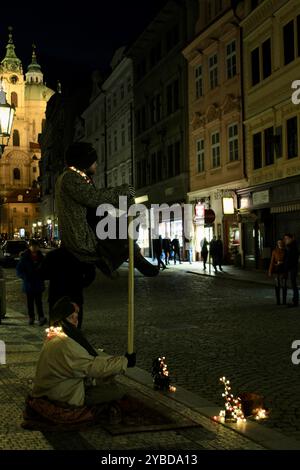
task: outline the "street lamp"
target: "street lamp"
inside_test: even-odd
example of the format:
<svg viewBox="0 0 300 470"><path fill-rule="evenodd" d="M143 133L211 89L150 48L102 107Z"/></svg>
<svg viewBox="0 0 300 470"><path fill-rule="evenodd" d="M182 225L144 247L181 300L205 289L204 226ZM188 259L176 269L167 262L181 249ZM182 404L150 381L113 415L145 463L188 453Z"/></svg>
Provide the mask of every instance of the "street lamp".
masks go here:
<svg viewBox="0 0 300 470"><path fill-rule="evenodd" d="M0 159L4 150L4 149L8 144L11 132L14 115L15 110L13 106L7 103L6 98L6 93L4 92L2 83L1 81L0 88L0 150L1 148L0 155Z"/></svg>

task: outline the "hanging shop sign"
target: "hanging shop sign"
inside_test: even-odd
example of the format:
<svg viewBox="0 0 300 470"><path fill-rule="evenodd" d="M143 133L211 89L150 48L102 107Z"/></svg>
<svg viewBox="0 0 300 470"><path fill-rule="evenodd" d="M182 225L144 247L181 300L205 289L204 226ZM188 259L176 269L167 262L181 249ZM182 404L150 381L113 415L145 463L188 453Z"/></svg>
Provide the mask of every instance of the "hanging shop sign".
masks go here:
<svg viewBox="0 0 300 470"><path fill-rule="evenodd" d="M206 209L204 215L204 223L207 225L212 225L215 220L215 212L211 209Z"/></svg>
<svg viewBox="0 0 300 470"><path fill-rule="evenodd" d="M222 200L223 210L223 214L225 215L234 214L234 201L232 197L223 197Z"/></svg>
<svg viewBox="0 0 300 470"><path fill-rule="evenodd" d="M254 192L252 195L252 201L254 206L269 203L269 190L263 190L265 191Z"/></svg>

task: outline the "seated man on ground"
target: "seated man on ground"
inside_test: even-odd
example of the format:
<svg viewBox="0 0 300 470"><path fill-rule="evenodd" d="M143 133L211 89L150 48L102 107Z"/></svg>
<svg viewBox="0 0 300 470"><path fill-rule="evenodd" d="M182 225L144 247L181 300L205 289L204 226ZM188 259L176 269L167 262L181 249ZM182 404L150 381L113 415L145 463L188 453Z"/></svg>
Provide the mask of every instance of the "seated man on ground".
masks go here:
<svg viewBox="0 0 300 470"><path fill-rule="evenodd" d="M135 353L122 356L100 356L77 328L78 318L78 306L65 296L54 305L51 316L51 322L53 326L46 330L48 334L38 360L33 390L27 401L24 416L26 425L32 419L40 420L56 424L78 424L88 422L96 422L106 417L106 413L113 408L107 405L113 405L124 396L124 393L114 380L115 375L124 373L128 367L135 367Z"/></svg>

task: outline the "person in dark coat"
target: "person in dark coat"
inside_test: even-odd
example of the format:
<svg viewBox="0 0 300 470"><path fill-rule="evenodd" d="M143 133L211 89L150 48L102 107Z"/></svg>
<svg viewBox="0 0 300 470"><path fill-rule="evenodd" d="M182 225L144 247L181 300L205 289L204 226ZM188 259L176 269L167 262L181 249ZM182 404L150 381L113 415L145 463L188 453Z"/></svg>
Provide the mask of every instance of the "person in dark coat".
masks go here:
<svg viewBox="0 0 300 470"><path fill-rule="evenodd" d="M223 271L222 267L223 257L223 243L221 239L221 236L218 236L218 238L216 241L216 258L217 264L221 272L222 271Z"/></svg>
<svg viewBox="0 0 300 470"><path fill-rule="evenodd" d="M23 281L23 292L25 292L27 297L27 303L29 322L30 326L34 324L35 319L34 304L36 307L40 326L44 325L47 321L44 315L42 300L42 294L45 288L44 283L40 276L39 270L43 260L43 255L39 249L39 243L35 240L31 240L29 244L29 248L22 254L21 258L16 267L17 274Z"/></svg>
<svg viewBox="0 0 300 470"><path fill-rule="evenodd" d="M292 234L288 233L284 235L285 250L284 265L284 271L291 281L291 285L293 292L292 304L287 305L290 307L295 307L299 305L299 293L297 283L298 267L299 253L297 245L297 242Z"/></svg>
<svg viewBox="0 0 300 470"><path fill-rule="evenodd" d="M205 236L201 244L201 256L203 263L203 270L206 270L206 266L208 255L208 242Z"/></svg>
<svg viewBox="0 0 300 470"><path fill-rule="evenodd" d="M171 250L171 242L170 238L166 236L162 241L162 247L164 252L165 258L165 263L166 265L170 264L169 261Z"/></svg>
<svg viewBox="0 0 300 470"><path fill-rule="evenodd" d="M176 263L176 256L178 257L180 265L181 264L182 264L180 253L180 246L178 236L177 234L174 239L173 239L171 243L173 251L174 251L174 266Z"/></svg>
<svg viewBox="0 0 300 470"><path fill-rule="evenodd" d="M212 262L214 269L215 272L218 272L217 268L218 260L218 247L217 243L216 236L213 236L213 238L210 242L210 255L212 259Z"/></svg>
<svg viewBox="0 0 300 470"><path fill-rule="evenodd" d="M160 235L158 238L154 238L153 241L153 247L154 255L158 262L158 268L162 267L163 270L166 269L166 265L165 264L162 260L161 258L162 254L162 238Z"/></svg>
<svg viewBox="0 0 300 470"><path fill-rule="evenodd" d="M51 324L51 314L54 304L61 298L65 296L69 297L79 306L78 319L78 328L81 328L83 319L83 303L84 305L83 289L89 286L95 280L95 267L93 264L81 262L63 247L51 251L45 256L40 270L40 274L42 278L49 281L48 297L49 311L49 319Z"/></svg>

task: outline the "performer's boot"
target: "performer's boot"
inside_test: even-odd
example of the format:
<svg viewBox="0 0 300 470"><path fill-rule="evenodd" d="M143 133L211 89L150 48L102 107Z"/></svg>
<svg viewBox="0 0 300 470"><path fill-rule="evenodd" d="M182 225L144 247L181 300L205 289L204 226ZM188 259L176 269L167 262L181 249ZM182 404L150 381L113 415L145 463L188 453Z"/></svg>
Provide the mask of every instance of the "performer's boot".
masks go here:
<svg viewBox="0 0 300 470"><path fill-rule="evenodd" d="M275 287L276 301L277 305L280 305L280 287L276 286Z"/></svg>

